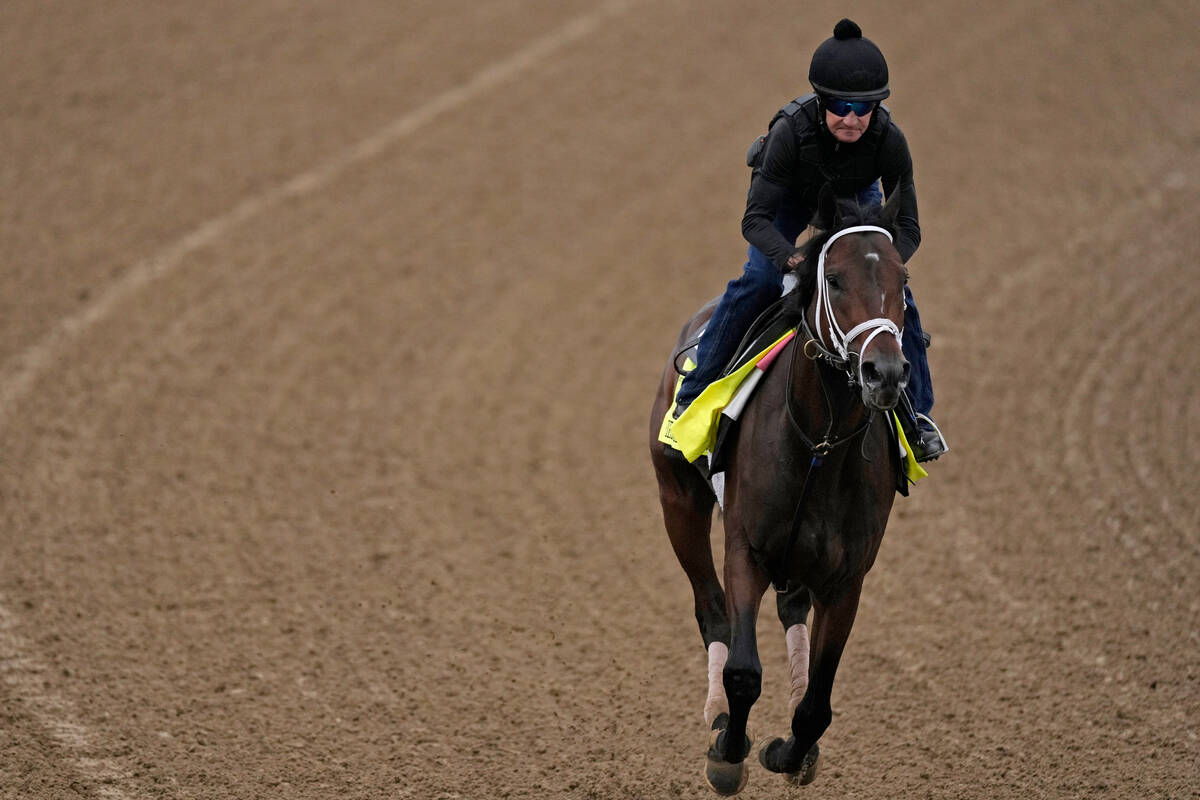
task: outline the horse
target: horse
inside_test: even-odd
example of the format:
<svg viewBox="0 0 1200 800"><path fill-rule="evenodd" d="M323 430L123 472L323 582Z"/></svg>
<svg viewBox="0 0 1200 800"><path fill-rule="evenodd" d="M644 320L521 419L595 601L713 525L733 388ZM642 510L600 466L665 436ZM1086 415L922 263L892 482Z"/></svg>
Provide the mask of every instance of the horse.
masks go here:
<svg viewBox="0 0 1200 800"><path fill-rule="evenodd" d="M788 643L792 712L789 738L774 738L759 750L760 764L798 784L815 779L819 754L818 740L832 721L830 698L837 667L855 618L864 578L875 560L898 488L902 454L889 419L906 385L909 371L900 343L907 272L893 243L899 205L895 194L884 207L863 208L851 201L835 201L825 192L813 223L818 232L806 246L798 288L783 298L783 313L796 322L797 335L759 384L731 440L724 443L724 588L716 573L709 536L716 494L704 473L658 439L659 426L672 403L677 380L676 361L711 315L715 300L700 309L684 326L661 380L651 412L650 448L665 524L672 548L692 587L699 630L708 655L709 687L704 720L711 730L704 777L712 790L726 797L745 787L751 742L746 730L750 709L761 693L762 668L757 654L756 619L767 587L776 584L778 613ZM813 613L811 634L806 626L810 609Z"/></svg>

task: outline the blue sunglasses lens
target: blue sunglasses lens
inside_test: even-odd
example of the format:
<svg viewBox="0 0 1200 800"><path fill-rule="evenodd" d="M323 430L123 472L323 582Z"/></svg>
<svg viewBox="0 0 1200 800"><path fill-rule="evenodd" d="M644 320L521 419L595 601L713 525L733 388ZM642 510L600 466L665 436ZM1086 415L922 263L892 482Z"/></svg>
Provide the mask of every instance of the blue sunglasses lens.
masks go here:
<svg viewBox="0 0 1200 800"><path fill-rule="evenodd" d="M872 111L875 105L874 101L851 101L835 98L828 98L827 105L828 110L836 116L843 117L852 112L856 115L861 117Z"/></svg>

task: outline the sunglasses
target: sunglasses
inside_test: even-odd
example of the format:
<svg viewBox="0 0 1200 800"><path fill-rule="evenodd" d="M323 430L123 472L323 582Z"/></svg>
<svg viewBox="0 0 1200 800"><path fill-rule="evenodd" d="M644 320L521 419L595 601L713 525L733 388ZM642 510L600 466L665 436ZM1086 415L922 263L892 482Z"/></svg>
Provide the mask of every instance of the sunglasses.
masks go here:
<svg viewBox="0 0 1200 800"><path fill-rule="evenodd" d="M861 117L865 116L873 110L876 104L876 101L851 101L838 98L828 98L826 101L826 108L833 114L838 117L844 117L852 112L857 116Z"/></svg>

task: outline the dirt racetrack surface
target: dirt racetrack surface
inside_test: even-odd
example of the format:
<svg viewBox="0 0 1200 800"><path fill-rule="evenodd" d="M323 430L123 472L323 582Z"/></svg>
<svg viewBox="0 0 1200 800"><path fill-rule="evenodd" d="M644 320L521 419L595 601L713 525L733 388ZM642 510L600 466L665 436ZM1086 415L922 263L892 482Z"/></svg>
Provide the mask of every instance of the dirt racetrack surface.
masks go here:
<svg viewBox="0 0 1200 800"><path fill-rule="evenodd" d="M1200 795L1200 283L1197 279L1200 113L1195 87L1197 8L1191 2L832 4L438 0L165 4L8 1L0 9L0 275L0 798L587 798L702 798L704 659L688 586L664 534L644 439L652 393L679 324L741 269L745 147L782 103L805 90L808 57L840 17L850 13L889 58L893 112L913 148L925 241L909 267L932 347L937 415L953 450L895 511L840 670L817 783L796 789L755 765L744 798L1194 798ZM786 653L777 621L762 615L764 691L750 718L760 739L786 730Z"/></svg>

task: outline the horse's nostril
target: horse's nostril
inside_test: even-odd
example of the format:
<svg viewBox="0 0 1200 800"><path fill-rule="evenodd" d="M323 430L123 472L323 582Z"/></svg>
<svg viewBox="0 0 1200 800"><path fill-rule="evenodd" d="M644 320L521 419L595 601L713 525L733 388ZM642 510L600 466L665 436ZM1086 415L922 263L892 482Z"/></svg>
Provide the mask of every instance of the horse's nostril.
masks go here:
<svg viewBox="0 0 1200 800"><path fill-rule="evenodd" d="M862 375L864 382L871 385L878 384L882 378L880 372L873 361L867 361L862 364Z"/></svg>
<svg viewBox="0 0 1200 800"><path fill-rule="evenodd" d="M886 360L881 362L874 360L863 361L861 368L861 373L864 386L875 387L891 386L895 385L902 388L907 385L911 368L907 361L897 359L896 361Z"/></svg>

